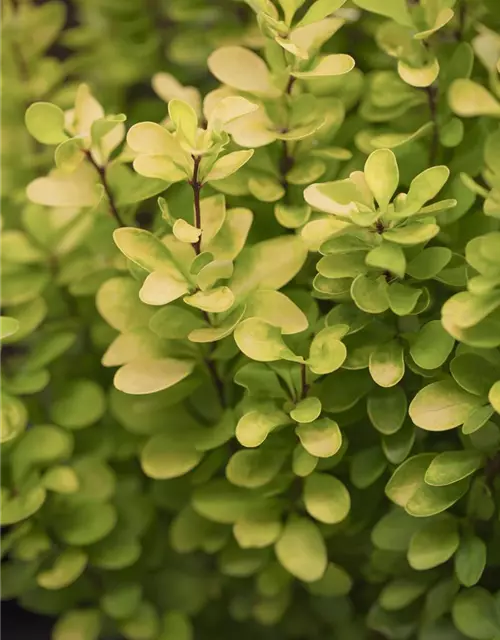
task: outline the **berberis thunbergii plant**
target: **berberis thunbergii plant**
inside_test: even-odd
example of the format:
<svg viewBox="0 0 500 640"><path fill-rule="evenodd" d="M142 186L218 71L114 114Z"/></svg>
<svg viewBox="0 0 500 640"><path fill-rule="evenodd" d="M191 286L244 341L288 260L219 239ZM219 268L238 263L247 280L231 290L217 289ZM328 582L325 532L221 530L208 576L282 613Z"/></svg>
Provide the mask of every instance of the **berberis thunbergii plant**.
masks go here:
<svg viewBox="0 0 500 640"><path fill-rule="evenodd" d="M79 26L64 29L64 9L56 0L45 4L5 0L4 144L2 334L3 350L2 451L3 598L16 598L24 608L56 618L53 640L295 639L300 640L499 640L500 626L500 2L491 0L258 0L212 3L196 0L166 3L82 3ZM95 39L104 18L114 24L120 27ZM67 46L61 59L53 42Z"/></svg>

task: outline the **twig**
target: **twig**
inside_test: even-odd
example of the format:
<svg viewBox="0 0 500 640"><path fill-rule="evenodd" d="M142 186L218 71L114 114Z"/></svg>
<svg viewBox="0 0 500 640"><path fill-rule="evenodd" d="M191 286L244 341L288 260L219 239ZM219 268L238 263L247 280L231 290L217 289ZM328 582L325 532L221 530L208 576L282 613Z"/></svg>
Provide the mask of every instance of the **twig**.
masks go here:
<svg viewBox="0 0 500 640"><path fill-rule="evenodd" d="M121 217L114 201L114 198L109 186L106 176L106 172L105 167L100 166L94 159L89 149L84 151L86 157L98 174L108 200L110 210L115 219L120 227L126 226Z"/></svg>
<svg viewBox="0 0 500 640"><path fill-rule="evenodd" d="M194 226L201 231L201 219L200 196L201 189L203 185L199 182L199 168L201 157L199 156L192 156L194 164L193 165L193 175L192 179L189 183L193 189L194 203L194 215L195 213ZM197 256L201 253L201 234L197 241L192 244Z"/></svg>
<svg viewBox="0 0 500 640"><path fill-rule="evenodd" d="M306 365L302 363L300 366L301 378L301 391L300 398L303 399L307 396L309 389L309 385L307 382L307 369Z"/></svg>
<svg viewBox="0 0 500 640"><path fill-rule="evenodd" d="M432 85L425 88L428 99L428 104L432 122L433 122L433 129L430 149L429 150L429 162L430 166L434 166L437 157L439 141L439 134L437 120L437 88Z"/></svg>

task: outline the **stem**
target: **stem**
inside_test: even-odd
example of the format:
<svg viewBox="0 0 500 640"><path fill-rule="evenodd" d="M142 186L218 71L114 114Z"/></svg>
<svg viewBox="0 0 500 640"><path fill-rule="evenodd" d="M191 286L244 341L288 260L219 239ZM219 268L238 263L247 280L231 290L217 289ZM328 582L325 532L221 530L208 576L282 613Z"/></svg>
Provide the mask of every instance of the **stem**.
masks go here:
<svg viewBox="0 0 500 640"><path fill-rule="evenodd" d="M126 226L122 220L119 213L115 203L114 198L109 186L106 176L106 172L105 167L100 166L94 159L89 149L84 151L86 157L98 174L108 200L110 210L113 216L120 227Z"/></svg>
<svg viewBox="0 0 500 640"><path fill-rule="evenodd" d="M279 168L281 177L281 183L285 191L285 199L287 196L287 191L289 185L285 175L290 171L294 164L294 158L290 154L288 145L286 140L282 140L282 153L279 164ZM285 91L285 95L290 95L296 79L294 76L290 75ZM286 127L282 133L286 133L288 129Z"/></svg>
<svg viewBox="0 0 500 640"><path fill-rule="evenodd" d="M226 405L224 389L224 385L221 379L218 374L215 363L212 358L208 357L204 357L204 361L207 367L209 373L212 380L218 396L221 407L225 410ZM213 351L215 347L215 343L212 343L211 351Z"/></svg>
<svg viewBox="0 0 500 640"><path fill-rule="evenodd" d="M430 166L434 166L437 157L439 141L439 134L437 122L437 88L432 85L425 88L428 99L428 105L432 121L434 125L433 128L431 144L429 151L429 160Z"/></svg>
<svg viewBox="0 0 500 640"><path fill-rule="evenodd" d="M455 33L456 40L460 42L463 38L465 26L466 16L466 0L459 0L458 13L458 27Z"/></svg>
<svg viewBox="0 0 500 640"><path fill-rule="evenodd" d="M485 467L484 473L486 482L492 489L495 478L500 474L500 450L493 457L489 459Z"/></svg>
<svg viewBox="0 0 500 640"><path fill-rule="evenodd" d="M193 177L189 184L190 184L193 190L194 202L194 225L197 229L201 229L201 219L200 196L201 189L203 185L199 182L199 168L201 157L199 156L192 156L194 164L193 165ZM199 239L192 244L197 256L201 253L201 234Z"/></svg>
<svg viewBox="0 0 500 640"><path fill-rule="evenodd" d="M300 398L303 399L306 397L309 389L309 385L307 382L307 368L305 364L301 364L300 366L301 378L301 391Z"/></svg>

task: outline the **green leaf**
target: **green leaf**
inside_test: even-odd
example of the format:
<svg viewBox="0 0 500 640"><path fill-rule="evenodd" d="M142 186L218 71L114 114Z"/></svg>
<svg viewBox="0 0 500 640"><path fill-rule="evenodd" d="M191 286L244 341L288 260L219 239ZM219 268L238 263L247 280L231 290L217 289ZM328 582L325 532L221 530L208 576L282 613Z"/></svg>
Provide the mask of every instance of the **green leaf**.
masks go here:
<svg viewBox="0 0 500 640"><path fill-rule="evenodd" d="M68 173L72 173L85 158L85 156L82 150L81 145L79 140L75 138L71 138L59 144L55 151L54 158L56 167L62 171Z"/></svg>
<svg viewBox="0 0 500 640"><path fill-rule="evenodd" d="M74 582L83 572L87 563L87 554L78 549L70 549L63 550L57 557L51 568L38 573L37 578L38 585L45 589L54 590L65 588Z"/></svg>
<svg viewBox="0 0 500 640"><path fill-rule="evenodd" d="M120 368L115 375L114 380L114 384L117 389L126 393L136 395L154 393L170 387L176 384L191 374L194 368L194 362L169 358L162 359L144 359L136 360L125 365Z"/></svg>
<svg viewBox="0 0 500 640"><path fill-rule="evenodd" d="M407 557L410 565L413 569L421 571L430 569L440 565L448 561L453 555L459 546L460 538L457 529L457 525L454 518L447 516L425 525L413 535L411 539Z"/></svg>
<svg viewBox="0 0 500 640"><path fill-rule="evenodd" d="M310 346L309 358L306 362L311 371L318 375L322 375L330 373L340 368L344 362L347 356L347 350L344 344L338 338L338 331L337 327L333 326L321 330L313 339Z"/></svg>
<svg viewBox="0 0 500 640"><path fill-rule="evenodd" d="M284 228L295 229L302 227L309 219L311 214L311 208L307 205L291 205L281 202L275 205L274 211L276 219Z"/></svg>
<svg viewBox="0 0 500 640"><path fill-rule="evenodd" d="M370 154L364 166L364 176L369 188L377 201L382 211L386 210L399 184L399 172L397 162L394 153L388 149L378 149Z"/></svg>
<svg viewBox="0 0 500 640"><path fill-rule="evenodd" d="M306 518L292 517L286 523L282 534L275 546L276 554L280 563L291 575L304 582L313 582L319 580L325 572L327 567L327 552L323 538L317 526L310 520Z"/></svg>
<svg viewBox="0 0 500 640"><path fill-rule="evenodd" d="M320 415L322 406L320 400L315 397L308 397L298 402L294 409L290 413L290 417L298 423L310 423L317 419Z"/></svg>
<svg viewBox="0 0 500 640"><path fill-rule="evenodd" d="M270 362L282 359L290 359L296 361L301 361L301 358L295 356L285 344L281 337L281 329L265 321L258 318L248 318L239 324L236 328L234 334L234 338L239 349L249 358L262 362Z"/></svg>
<svg viewBox="0 0 500 640"><path fill-rule="evenodd" d="M168 112L178 134L180 133L192 147L196 147L196 138L198 123L198 118L196 113L192 106L182 100L176 99L172 99L168 105Z"/></svg>
<svg viewBox="0 0 500 640"><path fill-rule="evenodd" d="M401 344L395 340L380 345L371 353L369 361L369 370L373 379L379 386L386 387L393 387L401 380L404 375L405 370L404 357L404 350Z"/></svg>
<svg viewBox="0 0 500 640"><path fill-rule="evenodd" d="M169 434L157 434L147 441L141 452L140 459L142 469L147 476L156 479L169 479L178 477L184 475L193 469L199 463L203 456L202 452L198 452L191 441L174 438Z"/></svg>
<svg viewBox="0 0 500 640"><path fill-rule="evenodd" d="M339 450L342 444L342 435L337 422L327 418L323 418L309 423L301 424L296 427L296 432L304 449L310 454L319 458L327 458L336 454Z"/></svg>
<svg viewBox="0 0 500 640"><path fill-rule="evenodd" d="M391 18L399 24L406 26L413 27L413 23L405 0L389 0L381 4L376 0L355 0L355 4L360 8L365 10Z"/></svg>
<svg viewBox="0 0 500 640"><path fill-rule="evenodd" d="M350 511L351 503L349 492L343 483L335 477L322 473L313 473L306 477L304 483L304 491L303 498L306 509L312 517L321 522L328 524L336 524L344 520Z"/></svg>
<svg viewBox="0 0 500 640"><path fill-rule="evenodd" d="M412 313L415 309L418 302L425 290L416 289L398 282L392 282L388 288L388 297L390 309L398 316L406 316Z"/></svg>
<svg viewBox="0 0 500 640"><path fill-rule="evenodd" d="M39 142L43 144L52 145L58 144L67 139L64 129L64 112L56 105L46 102L36 102L27 109L25 116L25 124L30 134Z"/></svg>
<svg viewBox="0 0 500 640"><path fill-rule="evenodd" d="M97 183L97 173L85 163L81 163L73 172L69 174L56 169L51 172L48 176L35 179L27 186L26 193L29 200L34 203L52 207L95 207L102 198L103 191Z"/></svg>
<svg viewBox="0 0 500 640"><path fill-rule="evenodd" d="M151 318L149 322L149 328L161 338L174 339L186 339L190 333L205 326L203 320L188 310L180 307L170 305L157 311Z"/></svg>
<svg viewBox="0 0 500 640"><path fill-rule="evenodd" d="M416 364L424 369L435 369L443 365L453 349L455 342L453 338L446 332L439 320L433 320L424 325L418 333L416 339L410 346L410 353Z"/></svg>
<svg viewBox="0 0 500 640"><path fill-rule="evenodd" d="M351 461L350 472L350 478L353 485L359 489L364 489L372 485L383 473L387 466L387 461L381 449L377 446L361 450L354 455Z"/></svg>
<svg viewBox="0 0 500 640"><path fill-rule="evenodd" d="M204 485L196 488L192 496L192 505L195 511L200 515L214 522L226 524L233 524L245 516L250 509L256 505L256 500L255 495L245 488L235 486L225 479L221 478L212 480Z"/></svg>
<svg viewBox="0 0 500 640"><path fill-rule="evenodd" d="M111 504L94 502L94 503L81 502L64 508L58 516L58 524L56 534L62 541L70 545L77 546L90 545L100 540L110 533L115 526L117 521L117 513L115 508Z"/></svg>
<svg viewBox="0 0 500 640"><path fill-rule="evenodd" d="M495 409L488 405L483 407L479 407L471 412L466 420L463 425L462 430L463 435L469 435L475 432L485 425L493 414Z"/></svg>
<svg viewBox="0 0 500 640"><path fill-rule="evenodd" d="M396 433L402 426L407 413L407 400L404 390L399 385L388 389L381 388L377 389L369 394L367 402L367 410L368 416L374 427L380 432L385 435L390 435Z"/></svg>
<svg viewBox="0 0 500 640"><path fill-rule="evenodd" d="M441 453L432 461L425 474L425 482L430 485L437 486L449 485L469 476L482 466L483 456L478 452L474 450L465 450L461 451L449 451Z"/></svg>
<svg viewBox="0 0 500 640"><path fill-rule="evenodd" d="M118 584L108 591L101 597L100 602L101 607L104 613L110 617L117 620L123 619L129 617L137 608L141 600L142 594L142 588L140 584L129 582L123 582L122 584Z"/></svg>
<svg viewBox="0 0 500 640"><path fill-rule="evenodd" d="M384 241L382 244L368 252L365 259L368 266L388 271L400 278L404 277L406 269L406 259L403 250L399 247Z"/></svg>
<svg viewBox="0 0 500 640"><path fill-rule="evenodd" d="M79 429L90 426L99 420L105 412L106 406L105 398L102 388L96 383L90 380L83 379L79 379L62 386L59 391L52 400L50 411L51 417L54 422L59 425L71 429Z"/></svg>
<svg viewBox="0 0 500 640"><path fill-rule="evenodd" d="M408 459L396 469L386 486L385 492L389 499L399 506L405 508L407 504L424 482L425 473L435 455L431 453L423 453Z"/></svg>
<svg viewBox="0 0 500 640"><path fill-rule="evenodd" d="M180 611L171 611L163 614L163 630L157 640L193 640L194 635L193 626L187 614Z"/></svg>
<svg viewBox="0 0 500 640"><path fill-rule="evenodd" d="M175 237L182 242L189 243L196 243L199 239L201 234L201 230L195 227L187 222L183 219L179 219L175 221L173 226L172 231Z"/></svg>
<svg viewBox="0 0 500 640"><path fill-rule="evenodd" d="M412 401L409 408L409 415L416 426L431 431L445 431L461 425L466 421L472 411L480 406L481 402L479 398L468 393L462 389L452 379L447 379L432 383L419 391Z"/></svg>
<svg viewBox="0 0 500 640"><path fill-rule="evenodd" d="M160 621L158 613L155 607L150 603L146 601L142 601L132 615L121 624L120 631L122 636L128 640L151 640L158 637L160 630Z"/></svg>
<svg viewBox="0 0 500 640"><path fill-rule="evenodd" d="M262 447L257 449L237 451L230 459L226 467L226 477L231 483L241 487L254 488L260 487L270 482L279 472L284 462L285 454L272 449L264 450Z"/></svg>
<svg viewBox="0 0 500 640"><path fill-rule="evenodd" d="M308 589L313 595L325 597L337 597L347 595L353 586L353 580L346 570L334 563L329 562L326 571L320 580L308 584Z"/></svg>
<svg viewBox="0 0 500 640"><path fill-rule="evenodd" d="M19 329L20 325L19 321L15 318L6 316L0 316L0 340L1 340L16 333Z"/></svg>
<svg viewBox="0 0 500 640"><path fill-rule="evenodd" d="M360 251L349 253L327 255L320 259L317 265L318 272L326 278L354 278L360 274L364 274L367 270L365 263L365 255Z"/></svg>
<svg viewBox="0 0 500 640"><path fill-rule="evenodd" d="M388 583L382 590L379 597L380 605L387 611L398 611L404 609L418 599L426 592L428 585L426 581L420 580L417 576L406 578L397 578Z"/></svg>
<svg viewBox="0 0 500 640"><path fill-rule="evenodd" d="M495 601L492 595L485 588L479 587L474 587L470 589L461 590L453 602L452 613L453 621L458 630L469 638L476 640L494 640L498 635L500 627L495 606Z"/></svg>
<svg viewBox="0 0 500 640"><path fill-rule="evenodd" d="M53 640L98 640L101 629L101 615L99 611L95 609L83 609L79 610L75 609L66 612L59 618L54 627L52 634Z"/></svg>
<svg viewBox="0 0 500 640"><path fill-rule="evenodd" d="M345 4L346 0L316 0L308 10L301 20L299 22L297 26L306 26L315 23L332 14ZM301 2L297 4L300 6ZM288 2L291 0L285 0Z"/></svg>
<svg viewBox="0 0 500 640"><path fill-rule="evenodd" d="M300 477L305 477L311 474L315 469L318 463L318 458L310 454L303 448L301 444L298 444L294 450L292 462L292 469L294 474Z"/></svg>
<svg viewBox="0 0 500 640"><path fill-rule="evenodd" d="M413 87L424 88L430 86L435 81L439 74L440 66L437 58L433 57L428 63L423 66L418 67L414 67L406 63L399 59L397 69L399 75L404 82Z"/></svg>
<svg viewBox="0 0 500 640"><path fill-rule="evenodd" d="M473 587L480 579L486 566L487 558L487 549L485 544L479 537L472 535L467 535L461 538L460 545L455 555L455 574L461 584L467 587Z"/></svg>

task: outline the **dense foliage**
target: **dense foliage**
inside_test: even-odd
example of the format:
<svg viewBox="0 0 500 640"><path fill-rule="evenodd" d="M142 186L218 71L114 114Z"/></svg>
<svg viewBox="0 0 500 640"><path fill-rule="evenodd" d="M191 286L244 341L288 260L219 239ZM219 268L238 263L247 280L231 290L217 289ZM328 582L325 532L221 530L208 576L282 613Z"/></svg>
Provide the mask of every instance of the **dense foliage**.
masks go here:
<svg viewBox="0 0 500 640"><path fill-rule="evenodd" d="M178 640L235 638L481 640L500 639L500 41L499 0L166 0L162 2L79 0L66 9L60 1L3 0L2 380L2 591L27 609L56 617L53 640Z"/></svg>

